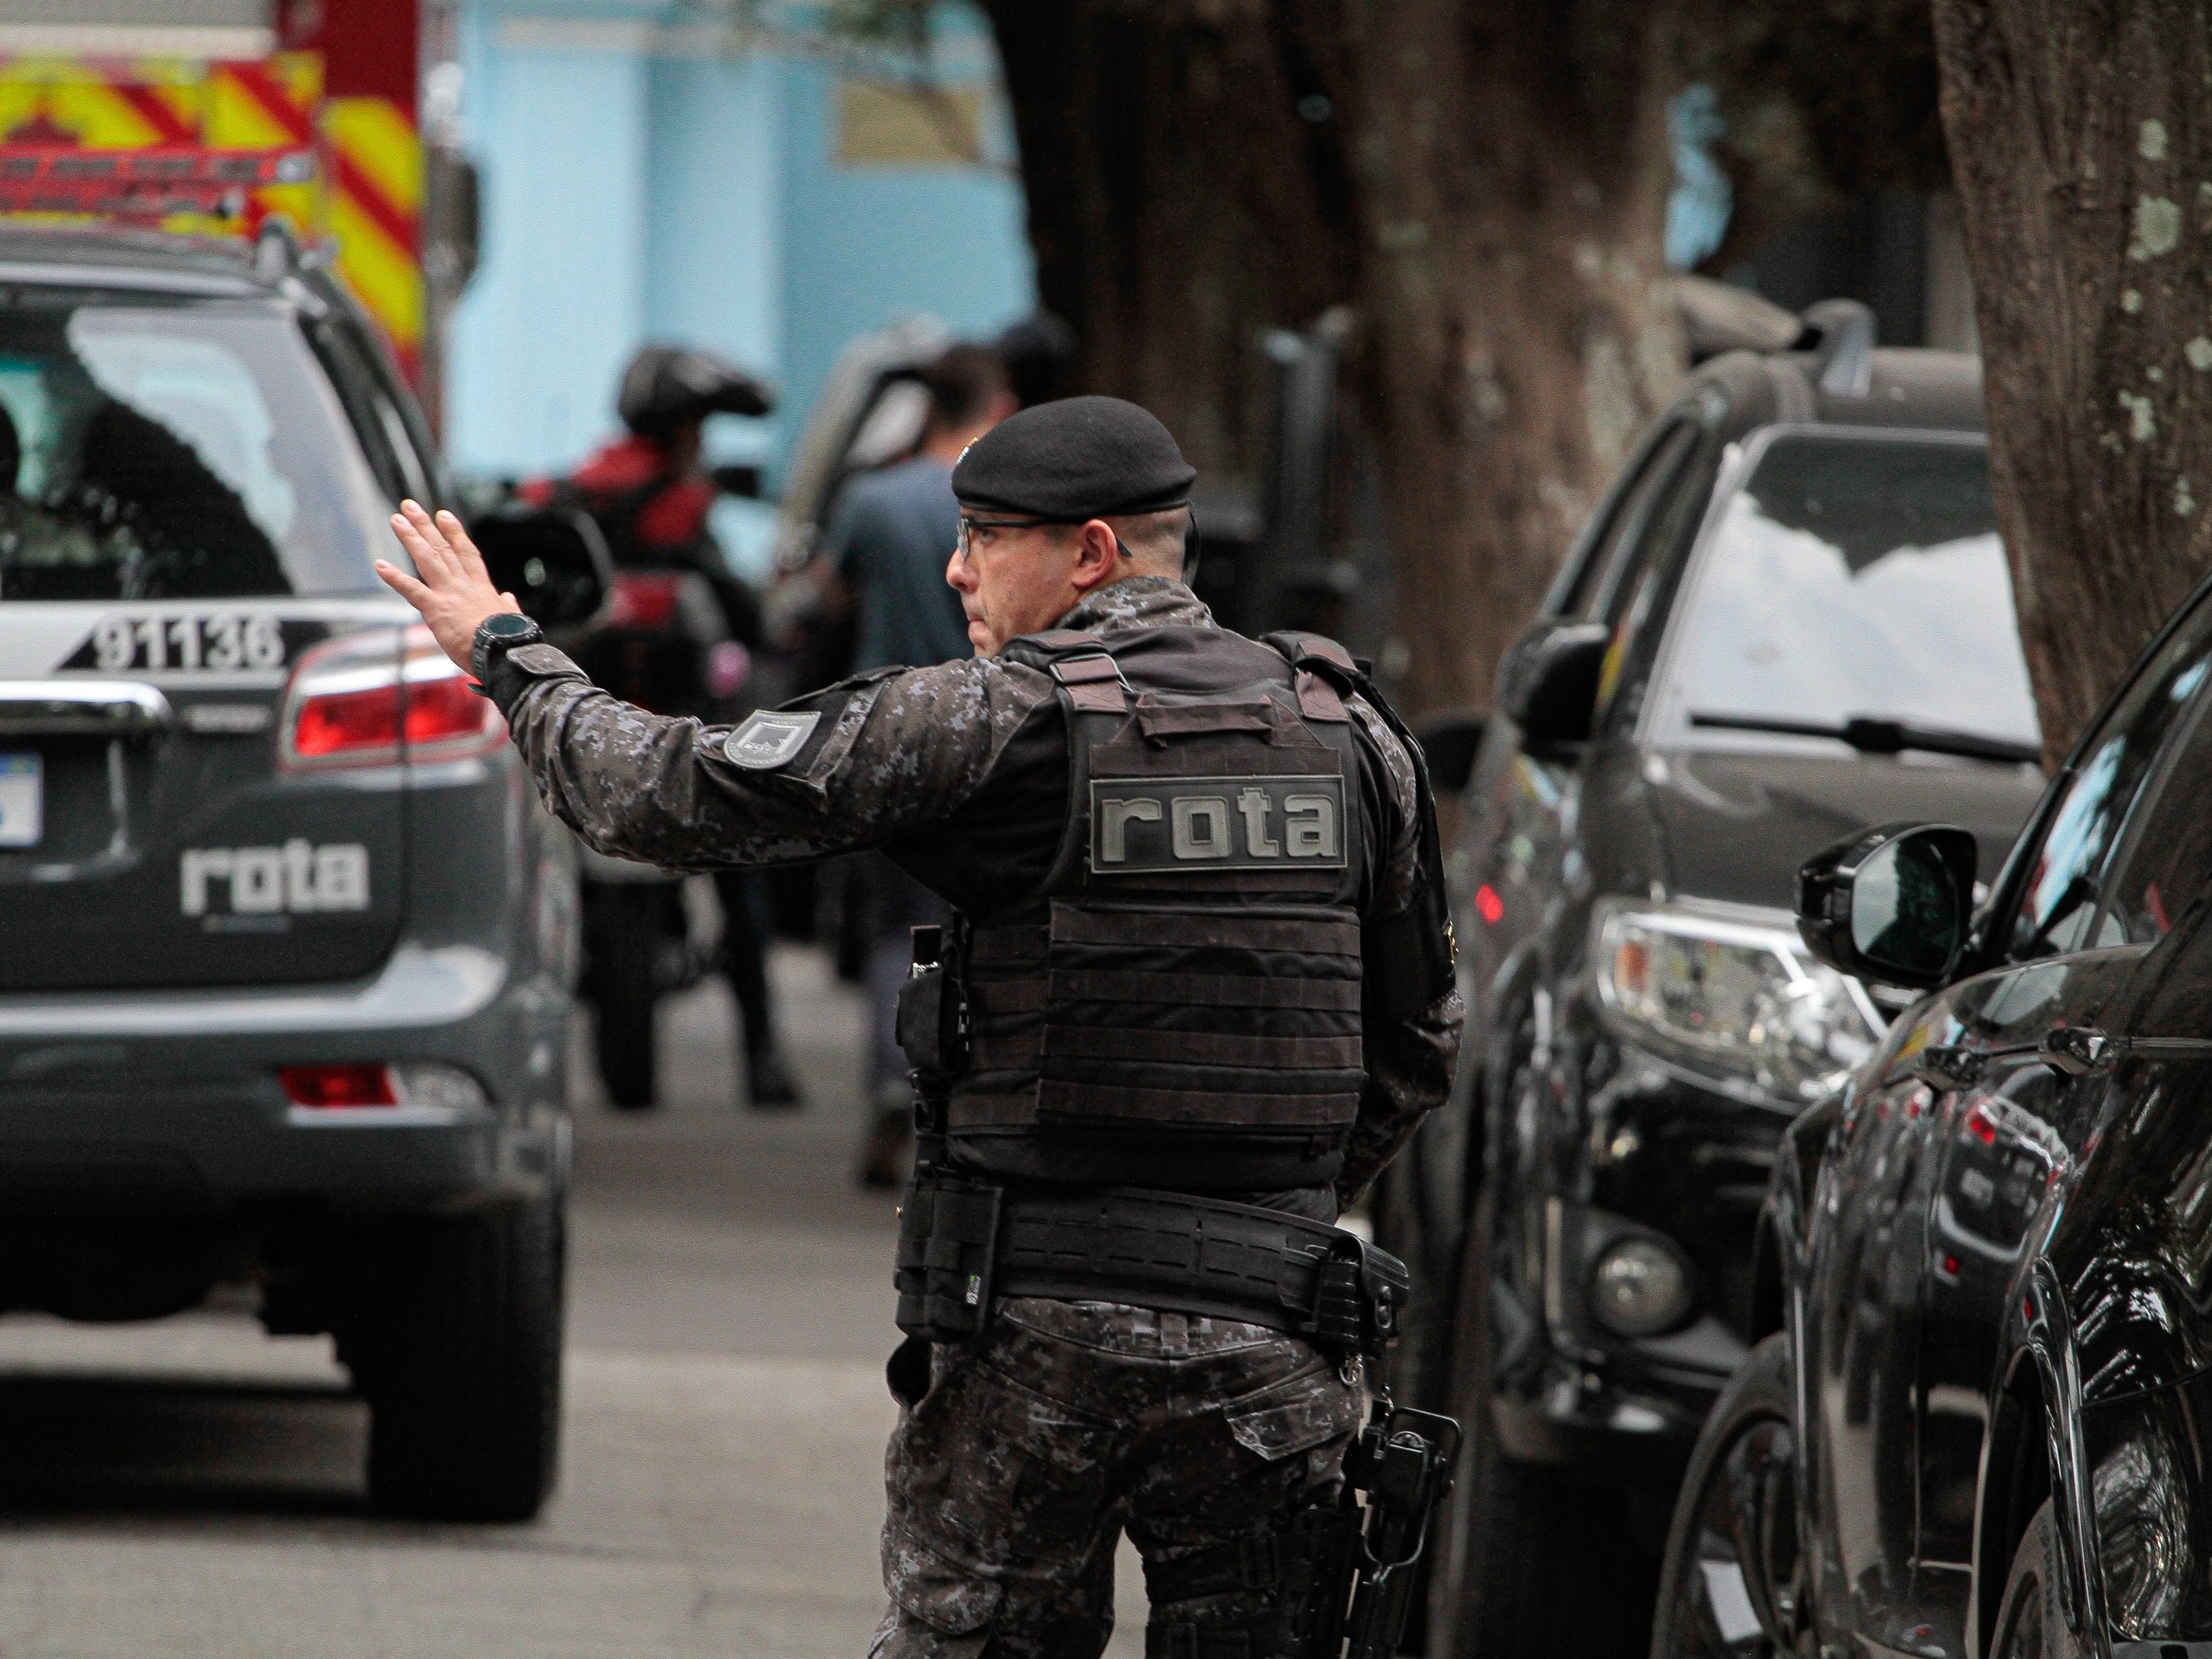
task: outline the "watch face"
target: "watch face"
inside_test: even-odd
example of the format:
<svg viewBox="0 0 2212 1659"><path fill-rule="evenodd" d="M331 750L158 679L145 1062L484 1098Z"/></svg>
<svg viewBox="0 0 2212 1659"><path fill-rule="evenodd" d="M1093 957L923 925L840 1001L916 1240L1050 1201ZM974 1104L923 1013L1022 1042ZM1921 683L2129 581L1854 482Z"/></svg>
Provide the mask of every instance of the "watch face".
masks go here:
<svg viewBox="0 0 2212 1659"><path fill-rule="evenodd" d="M533 631L537 626L532 620L519 613L507 612L495 612L487 618L483 625L495 636L514 637Z"/></svg>

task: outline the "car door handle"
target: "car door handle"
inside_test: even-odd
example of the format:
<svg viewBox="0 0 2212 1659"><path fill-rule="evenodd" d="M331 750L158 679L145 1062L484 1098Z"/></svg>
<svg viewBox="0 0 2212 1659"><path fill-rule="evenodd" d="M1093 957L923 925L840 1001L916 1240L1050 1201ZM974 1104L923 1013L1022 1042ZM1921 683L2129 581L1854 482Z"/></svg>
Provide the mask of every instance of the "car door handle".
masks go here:
<svg viewBox="0 0 2212 1659"><path fill-rule="evenodd" d="M2039 1044L2038 1056L2044 1065L2064 1075L2078 1077L2110 1067L2124 1045L2124 1039L2114 1039L2094 1027L2061 1025L2044 1034Z"/></svg>
<svg viewBox="0 0 2212 1659"><path fill-rule="evenodd" d="M125 681L0 681L0 738L84 735L112 738L151 736L168 727L173 714L167 699L154 686Z"/></svg>
<svg viewBox="0 0 2212 1659"><path fill-rule="evenodd" d="M1982 1074L1986 1066L1986 1055L1980 1051L1962 1046L1933 1045L1921 1051L1910 1069L1909 1075L1945 1092L1971 1086Z"/></svg>

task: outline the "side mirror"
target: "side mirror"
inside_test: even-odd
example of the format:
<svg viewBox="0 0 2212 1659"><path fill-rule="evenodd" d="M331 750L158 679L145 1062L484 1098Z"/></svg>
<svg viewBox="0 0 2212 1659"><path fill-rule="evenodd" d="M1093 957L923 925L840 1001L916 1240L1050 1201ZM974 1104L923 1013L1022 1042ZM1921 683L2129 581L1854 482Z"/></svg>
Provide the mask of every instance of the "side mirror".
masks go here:
<svg viewBox="0 0 2212 1659"><path fill-rule="evenodd" d="M1453 797L1464 792L1470 782L1485 730L1485 720L1480 717L1459 712L1434 715L1416 723L1413 730L1425 759L1432 787L1439 797Z"/></svg>
<svg viewBox="0 0 2212 1659"><path fill-rule="evenodd" d="M476 162L461 151L447 144L432 143L423 151L425 208L423 220L431 239L423 260L434 283L449 295L458 295L467 286L478 265L481 250L482 194L481 176Z"/></svg>
<svg viewBox="0 0 2212 1659"><path fill-rule="evenodd" d="M1972 832L1949 825L1893 823L1858 834L1823 850L1799 871L1796 915L1799 932L1813 956L1840 971L1884 984L1924 990L1944 984L1966 947L1978 848Z"/></svg>
<svg viewBox="0 0 2212 1659"><path fill-rule="evenodd" d="M1525 746L1535 751L1589 739L1601 667L1612 632L1604 623L1552 620L1537 623L1510 648L1499 665L1496 705L1521 728Z"/></svg>
<svg viewBox="0 0 2212 1659"><path fill-rule="evenodd" d="M602 533L588 515L573 509L553 508L520 514L502 514L481 519L469 528L495 588L515 595L525 613L548 629L576 625L596 617L613 585L612 562Z"/></svg>

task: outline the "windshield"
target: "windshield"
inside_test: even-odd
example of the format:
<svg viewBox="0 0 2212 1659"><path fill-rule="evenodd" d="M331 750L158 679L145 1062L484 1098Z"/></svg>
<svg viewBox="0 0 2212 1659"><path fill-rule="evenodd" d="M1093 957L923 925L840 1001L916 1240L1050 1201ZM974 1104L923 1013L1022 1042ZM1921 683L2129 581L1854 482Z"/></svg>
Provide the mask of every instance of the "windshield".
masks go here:
<svg viewBox="0 0 2212 1659"><path fill-rule="evenodd" d="M321 369L285 308L264 303L182 304L19 289L0 305L0 601L192 599L353 592L374 588L373 551L388 504L382 499Z"/></svg>
<svg viewBox="0 0 2212 1659"><path fill-rule="evenodd" d="M2004 740L2033 752L2039 733L2014 613L2011 582L1994 520L1986 448L1978 441L1863 434L1788 434L1770 443L1745 485L1725 504L1679 623L1665 705L1668 740L1714 747L1831 742L1826 738L1711 729L1768 721L1840 731L1850 721L1877 721Z"/></svg>

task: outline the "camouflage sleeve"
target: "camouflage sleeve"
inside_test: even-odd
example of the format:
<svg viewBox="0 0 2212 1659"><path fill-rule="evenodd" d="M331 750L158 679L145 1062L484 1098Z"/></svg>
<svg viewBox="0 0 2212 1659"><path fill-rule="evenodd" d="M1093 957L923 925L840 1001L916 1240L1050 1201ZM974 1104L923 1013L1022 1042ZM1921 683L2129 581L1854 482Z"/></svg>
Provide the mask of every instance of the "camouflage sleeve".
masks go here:
<svg viewBox="0 0 2212 1659"><path fill-rule="evenodd" d="M879 846L939 823L973 793L1024 717L1050 690L1042 674L985 659L859 677L729 726L652 714L596 688L562 653L540 643L511 651L492 673L489 689L548 809L597 851L680 871L786 862Z"/></svg>
<svg viewBox="0 0 2212 1659"><path fill-rule="evenodd" d="M1411 1139L1428 1112L1442 1103L1449 1094L1459 1052L1465 1015L1461 996L1454 988L1419 1015L1368 1028L1364 1044L1367 1076L1357 1120L1349 1138L1344 1167L1336 1182L1340 1206L1349 1207Z"/></svg>
<svg viewBox="0 0 2212 1659"><path fill-rule="evenodd" d="M1464 1023L1462 1001L1455 988L1415 1013L1389 1016L1369 1012L1362 1036L1366 1081L1337 1187L1340 1204L1348 1207L1402 1148L1429 1111L1443 1103L1449 1091ZM1346 704L1380 765L1388 842L1377 865L1368 923L1401 916L1423 896L1418 791L1413 761L1395 732L1364 700L1353 698Z"/></svg>

